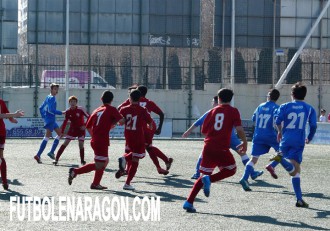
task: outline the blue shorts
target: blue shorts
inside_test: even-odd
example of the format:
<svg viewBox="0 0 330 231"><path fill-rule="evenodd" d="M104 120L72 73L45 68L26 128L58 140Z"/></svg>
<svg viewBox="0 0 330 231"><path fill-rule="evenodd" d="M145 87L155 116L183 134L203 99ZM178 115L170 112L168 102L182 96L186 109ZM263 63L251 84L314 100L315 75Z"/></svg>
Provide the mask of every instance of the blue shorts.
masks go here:
<svg viewBox="0 0 330 231"><path fill-rule="evenodd" d="M252 143L252 148L251 155L254 156L259 156L265 154L269 152L270 148L273 148L276 152L279 151L279 143L277 142L274 142L270 143Z"/></svg>
<svg viewBox="0 0 330 231"><path fill-rule="evenodd" d="M231 137L230 144L230 148L236 151L237 151L237 147L240 143L241 145L241 142L239 138L237 136L235 132L232 132Z"/></svg>
<svg viewBox="0 0 330 231"><path fill-rule="evenodd" d="M58 124L56 122L52 121L53 122L46 122L48 123L45 122L44 128L50 130L52 132L55 130L53 129L59 128Z"/></svg>
<svg viewBox="0 0 330 231"><path fill-rule="evenodd" d="M280 149L280 150L283 154L283 157L287 159L292 159L296 161L297 163L301 164L302 160L302 156L304 148L304 146L294 147L290 146L286 146L286 147L281 146Z"/></svg>

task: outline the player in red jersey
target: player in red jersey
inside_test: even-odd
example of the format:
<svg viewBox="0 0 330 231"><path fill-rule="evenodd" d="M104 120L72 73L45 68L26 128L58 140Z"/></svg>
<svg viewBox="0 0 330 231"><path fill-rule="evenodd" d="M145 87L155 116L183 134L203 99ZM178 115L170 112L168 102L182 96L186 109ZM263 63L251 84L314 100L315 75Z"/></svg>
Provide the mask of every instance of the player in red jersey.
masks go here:
<svg viewBox="0 0 330 231"><path fill-rule="evenodd" d="M18 110L14 113L10 113L5 103L1 98L0 101L0 169L2 184L4 190L8 190L7 173L7 167L6 162L4 158L4 150L6 135L6 131L5 124L3 120L4 118L8 118L10 122L15 123L19 122L13 117L19 117L24 116L24 112L22 110Z"/></svg>
<svg viewBox="0 0 330 231"><path fill-rule="evenodd" d="M121 164L120 168L116 174L116 179L118 175L124 175L122 174L125 170L126 164L127 162L127 169L128 175L123 189L128 190L134 190L134 187L130 184L132 180L136 173L139 163L139 159L145 158L145 140L144 131L145 123L151 129L153 121L150 115L147 110L139 105L139 100L141 96L141 92L137 90L133 90L130 94L130 105L121 108L119 112L125 119L125 129L124 133L127 147L126 150L130 150L130 152L121 157Z"/></svg>
<svg viewBox="0 0 330 231"><path fill-rule="evenodd" d="M73 180L77 175L95 171L94 179L92 184L90 188L93 189L102 190L107 188L100 185L101 180L105 169L108 163L108 147L110 146L109 137L109 133L111 128L118 122L123 123L124 119L123 118L115 107L111 106L111 103L114 97L112 92L108 91L104 91L101 98L103 105L94 110L94 111L87 121L86 127L91 136L91 146L94 152L94 163L90 163L83 166L79 168L70 168L69 173L68 182L70 186Z"/></svg>
<svg viewBox="0 0 330 231"><path fill-rule="evenodd" d="M204 190L205 197L209 197L211 184L229 177L235 174L236 170L236 164L233 156L229 149L232 130L235 126L238 135L242 142L238 147L238 152L245 153L247 149L247 142L243 127L242 126L239 112L235 107L230 106L230 102L233 96L232 90L223 88L218 91L218 99L219 105L210 110L209 114L206 117L202 126L202 132L205 136L204 142L204 146L202 154L203 155L200 170L203 175L195 183L186 201L184 202L183 207L187 212L197 212L193 205L195 198L203 186ZM212 174L216 166L221 170L214 174Z"/></svg>
<svg viewBox="0 0 330 231"><path fill-rule="evenodd" d="M141 93L141 97L139 101L140 106L141 106L147 109L147 110L150 114L153 112L158 115L159 115L159 123L158 128L156 128L156 124L153 120L153 124L152 129L148 128L146 124L145 125L144 133L145 135L145 140L146 150L148 151L149 155L157 169L158 173L161 174L167 175L172 164L173 160L172 158L169 158L162 152L156 147L152 145L152 141L154 136L154 134L159 135L161 132L162 127L164 119L164 114L162 110L152 101L146 98L147 90L148 90L146 86L141 85L137 88ZM165 163L166 167L166 170L162 168L161 168L159 163L158 158L162 159ZM129 105L129 99L128 99L118 107L119 111L121 107Z"/></svg>
<svg viewBox="0 0 330 231"><path fill-rule="evenodd" d="M53 163L56 166L58 163L60 157L69 143L77 137L78 137L78 141L80 153L80 158L82 166L83 165L87 164L86 163L84 159L84 147L85 131L86 127L85 126L85 117L88 119L89 115L83 107L79 106L77 106L78 101L77 97L73 96L70 96L68 100L69 100L70 108L68 108L65 112L65 119L62 125L61 131L63 135L68 121L70 121L70 126L68 131L64 142L61 146L58 151L55 159Z"/></svg>

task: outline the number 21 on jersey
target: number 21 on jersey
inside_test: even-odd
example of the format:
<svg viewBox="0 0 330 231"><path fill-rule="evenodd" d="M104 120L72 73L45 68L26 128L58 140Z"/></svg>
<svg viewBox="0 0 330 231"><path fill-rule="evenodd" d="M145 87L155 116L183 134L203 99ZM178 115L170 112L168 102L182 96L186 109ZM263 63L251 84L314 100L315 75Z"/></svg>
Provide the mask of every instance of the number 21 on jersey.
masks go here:
<svg viewBox="0 0 330 231"><path fill-rule="evenodd" d="M131 115L133 114L127 114L126 117L126 129L129 130L136 130L137 115L133 116Z"/></svg>

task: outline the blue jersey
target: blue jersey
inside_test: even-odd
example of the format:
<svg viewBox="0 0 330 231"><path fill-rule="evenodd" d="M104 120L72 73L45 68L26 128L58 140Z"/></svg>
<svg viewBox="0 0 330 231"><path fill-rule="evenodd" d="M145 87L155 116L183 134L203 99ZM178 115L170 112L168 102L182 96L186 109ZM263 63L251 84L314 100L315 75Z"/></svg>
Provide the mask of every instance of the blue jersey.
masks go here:
<svg viewBox="0 0 330 231"><path fill-rule="evenodd" d="M203 123L207 115L210 111L209 109L208 111L203 114L200 118L196 120L193 124L195 127L202 126Z"/></svg>
<svg viewBox="0 0 330 231"><path fill-rule="evenodd" d="M275 102L271 101L267 101L259 105L256 109L252 117L252 119L255 123L255 128L253 136L253 143L260 143L262 144L267 143L271 143L276 142L277 138L277 133L274 127L275 123L275 116L276 112L279 107Z"/></svg>
<svg viewBox="0 0 330 231"><path fill-rule="evenodd" d="M39 108L40 113L42 117L45 121L46 123L55 122L55 115L62 115L62 112L57 110L56 109L56 100L55 96L54 96L50 94L50 95L47 96L43 103Z"/></svg>
<svg viewBox="0 0 330 231"><path fill-rule="evenodd" d="M308 137L309 141L311 141L316 131L317 125L317 120L316 113L313 107L306 103L302 101L291 101L293 102L286 103L281 105L278 110L278 114L276 118L276 124L278 125L283 124L282 131L282 138L280 146L287 147L291 146L300 147L305 145L306 133L306 126L308 121L310 130Z"/></svg>

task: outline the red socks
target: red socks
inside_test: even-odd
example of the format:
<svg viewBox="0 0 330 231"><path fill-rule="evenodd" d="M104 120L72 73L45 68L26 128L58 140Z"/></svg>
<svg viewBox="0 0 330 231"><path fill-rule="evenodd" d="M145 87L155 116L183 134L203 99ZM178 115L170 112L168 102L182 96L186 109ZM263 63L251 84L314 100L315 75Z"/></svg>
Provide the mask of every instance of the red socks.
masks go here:
<svg viewBox="0 0 330 231"><path fill-rule="evenodd" d="M82 163L84 160L84 148L83 148L81 149L80 150L80 157Z"/></svg>
<svg viewBox="0 0 330 231"><path fill-rule="evenodd" d="M166 163L168 162L168 157L156 147L152 147L154 146L150 147L147 149L150 156L151 158L151 156L155 156L161 159Z"/></svg>
<svg viewBox="0 0 330 231"><path fill-rule="evenodd" d="M62 145L61 146L58 151L56 155L55 161L56 160L57 162L64 151L66 147L67 146Z"/></svg>
<svg viewBox="0 0 330 231"><path fill-rule="evenodd" d="M1 158L1 164L0 168L1 174L2 184L8 184L7 181L7 169L6 162L4 158Z"/></svg>
<svg viewBox="0 0 330 231"><path fill-rule="evenodd" d="M126 181L126 184L129 185L130 185L131 181L135 175L136 174L139 163L140 162L132 161L131 159L131 165L129 169L128 174Z"/></svg>
<svg viewBox="0 0 330 231"><path fill-rule="evenodd" d="M92 184L95 185L99 185L103 175L105 168L101 168L103 169L95 170L94 179Z"/></svg>
<svg viewBox="0 0 330 231"><path fill-rule="evenodd" d="M193 204L194 201L197 195L203 186L202 180L201 177L197 180L196 180L194 185L187 199L188 202L192 204Z"/></svg>
<svg viewBox="0 0 330 231"><path fill-rule="evenodd" d="M96 170L95 163L91 163L87 164L79 168L75 168L74 171L74 173L80 175L78 174L82 174L90 172Z"/></svg>

